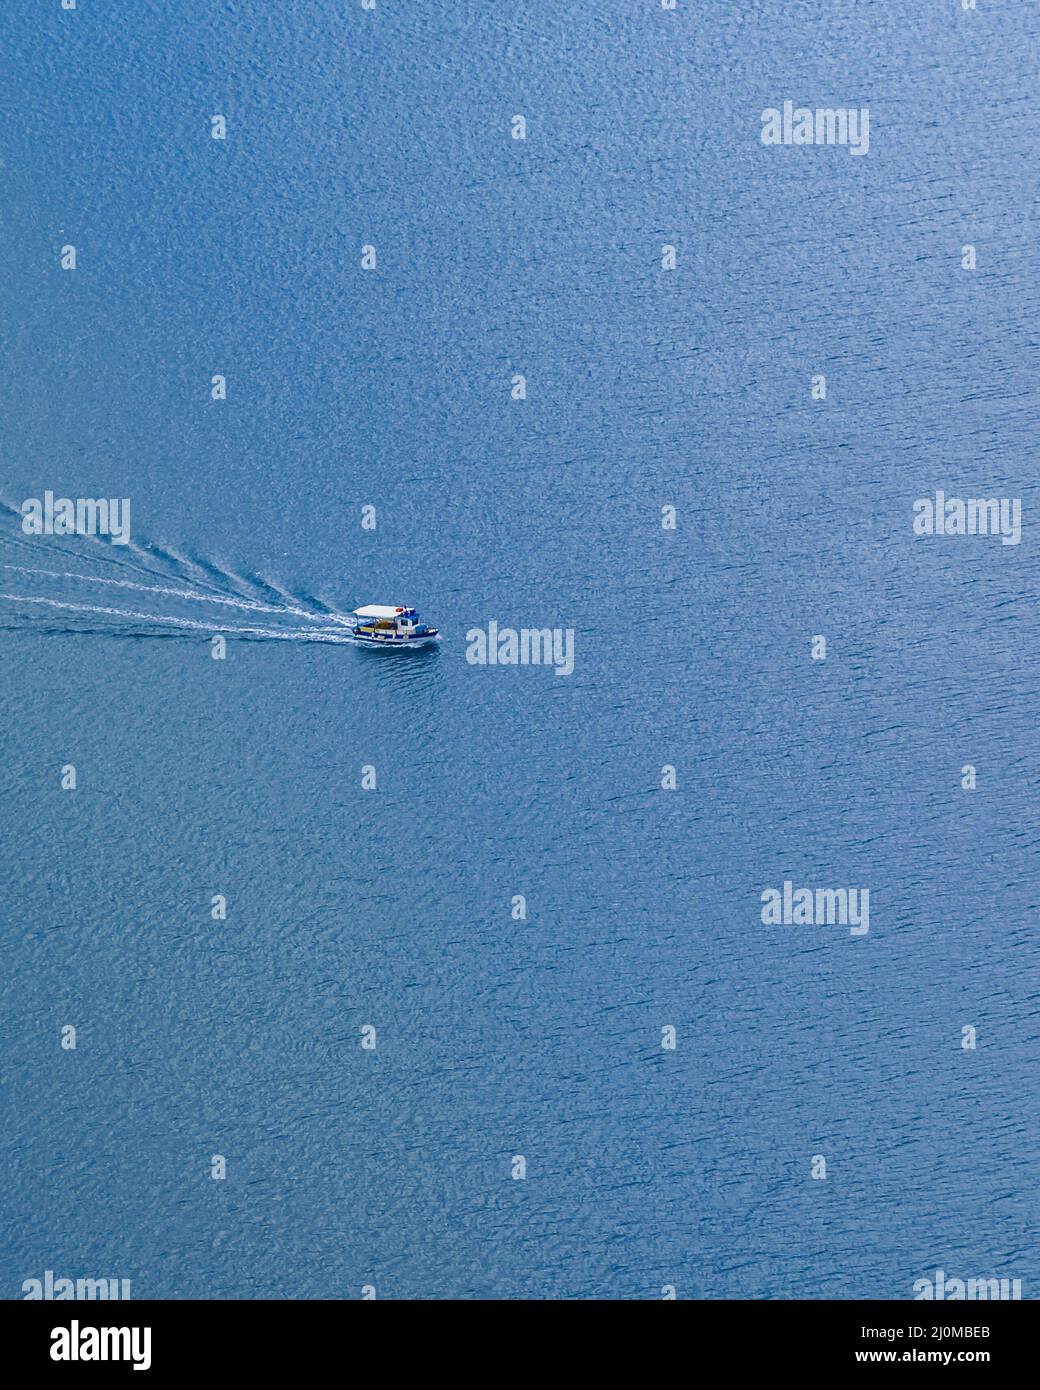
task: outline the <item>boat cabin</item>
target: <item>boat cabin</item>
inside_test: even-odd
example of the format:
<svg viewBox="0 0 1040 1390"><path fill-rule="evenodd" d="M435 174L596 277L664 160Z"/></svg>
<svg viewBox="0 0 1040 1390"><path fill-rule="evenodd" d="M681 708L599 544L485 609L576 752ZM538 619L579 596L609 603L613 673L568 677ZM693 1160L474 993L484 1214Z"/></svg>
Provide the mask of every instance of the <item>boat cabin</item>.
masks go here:
<svg viewBox="0 0 1040 1390"><path fill-rule="evenodd" d="M358 630L390 632L406 632L420 625L418 612L413 608L368 605L354 610L353 616L358 620Z"/></svg>
<svg viewBox="0 0 1040 1390"><path fill-rule="evenodd" d="M428 641L438 637L438 631L423 623L416 609L402 606L367 605L353 611L354 624L353 633L356 640L372 642L388 641L398 643Z"/></svg>

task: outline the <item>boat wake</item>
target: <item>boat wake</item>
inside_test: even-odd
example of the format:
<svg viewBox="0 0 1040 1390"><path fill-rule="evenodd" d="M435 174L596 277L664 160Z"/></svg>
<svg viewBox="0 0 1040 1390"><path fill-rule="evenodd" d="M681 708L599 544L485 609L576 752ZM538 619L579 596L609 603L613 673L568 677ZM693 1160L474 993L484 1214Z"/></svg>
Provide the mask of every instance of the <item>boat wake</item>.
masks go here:
<svg viewBox="0 0 1040 1390"><path fill-rule="evenodd" d="M71 634L104 634L123 638L221 635L229 639L354 644L347 617L317 597L295 594L259 574L246 578L207 560L179 555L163 547L131 543L116 547L103 538L84 536L29 538L0 533L0 630ZM20 525L21 513L0 498L0 514L11 512L11 530Z"/></svg>

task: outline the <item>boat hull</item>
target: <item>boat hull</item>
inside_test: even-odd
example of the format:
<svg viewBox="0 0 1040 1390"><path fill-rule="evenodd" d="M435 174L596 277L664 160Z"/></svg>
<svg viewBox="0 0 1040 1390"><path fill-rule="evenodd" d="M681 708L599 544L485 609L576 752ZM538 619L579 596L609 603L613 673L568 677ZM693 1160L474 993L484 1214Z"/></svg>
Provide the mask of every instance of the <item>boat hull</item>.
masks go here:
<svg viewBox="0 0 1040 1390"><path fill-rule="evenodd" d="M360 645L396 649L411 649L429 645L440 641L440 634L436 629L429 632L414 636L394 633L382 634L362 634L354 631L354 640Z"/></svg>

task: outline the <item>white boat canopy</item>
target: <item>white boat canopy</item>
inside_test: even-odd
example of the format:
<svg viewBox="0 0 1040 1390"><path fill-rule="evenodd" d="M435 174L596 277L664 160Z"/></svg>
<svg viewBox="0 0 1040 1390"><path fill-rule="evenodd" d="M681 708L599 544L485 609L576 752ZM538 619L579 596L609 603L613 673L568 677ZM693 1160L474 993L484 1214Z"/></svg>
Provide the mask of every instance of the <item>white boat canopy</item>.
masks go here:
<svg viewBox="0 0 1040 1390"><path fill-rule="evenodd" d="M353 616L360 618L385 619L395 619L408 610L404 607L391 607L376 605L369 605L353 610Z"/></svg>

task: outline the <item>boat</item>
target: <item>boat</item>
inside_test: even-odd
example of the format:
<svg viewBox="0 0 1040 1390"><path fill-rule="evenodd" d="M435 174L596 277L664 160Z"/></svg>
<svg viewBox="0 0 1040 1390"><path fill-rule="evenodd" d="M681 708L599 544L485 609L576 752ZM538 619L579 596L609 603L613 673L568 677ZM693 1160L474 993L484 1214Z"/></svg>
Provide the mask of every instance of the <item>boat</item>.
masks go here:
<svg viewBox="0 0 1040 1390"><path fill-rule="evenodd" d="M418 647L439 640L439 632L422 621L416 609L400 606L367 605L354 610L352 629L354 640L367 645L406 647Z"/></svg>

